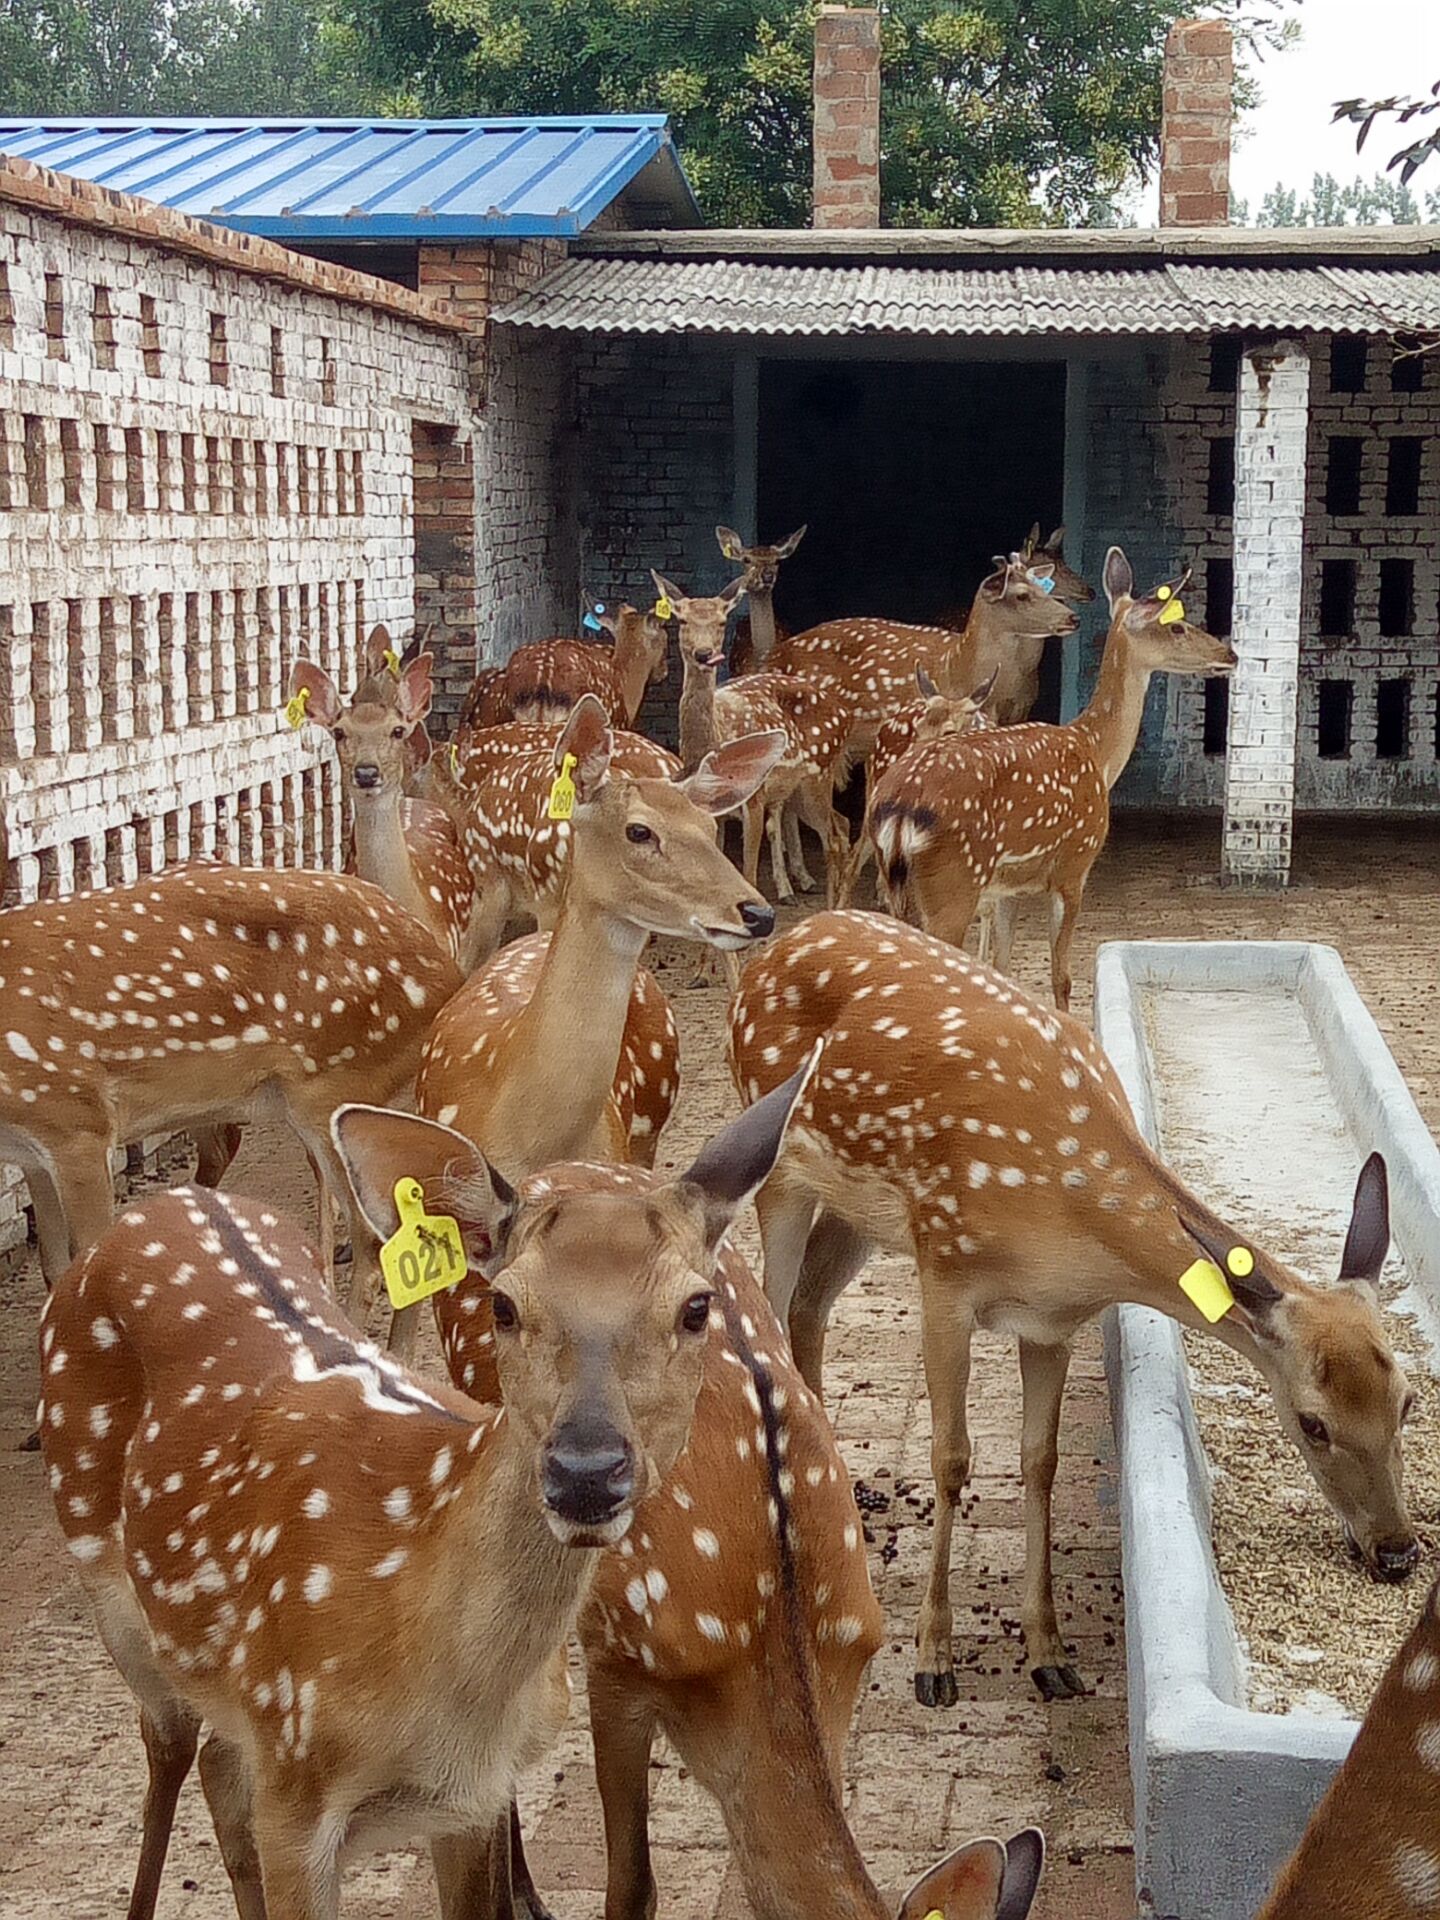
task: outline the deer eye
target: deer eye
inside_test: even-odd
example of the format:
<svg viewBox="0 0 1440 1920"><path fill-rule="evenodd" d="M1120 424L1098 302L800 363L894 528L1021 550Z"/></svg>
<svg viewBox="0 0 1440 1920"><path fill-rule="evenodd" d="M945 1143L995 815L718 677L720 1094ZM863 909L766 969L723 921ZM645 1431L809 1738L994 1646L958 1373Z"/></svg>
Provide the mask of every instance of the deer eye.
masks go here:
<svg viewBox="0 0 1440 1920"><path fill-rule="evenodd" d="M333 731L332 736L337 745L344 743L347 737L345 730L340 727L336 727Z"/></svg>
<svg viewBox="0 0 1440 1920"><path fill-rule="evenodd" d="M391 729L391 738L398 741L405 739L406 729L402 726L397 726Z"/></svg>
<svg viewBox="0 0 1440 1920"><path fill-rule="evenodd" d="M692 1296L685 1304L681 1312L680 1320L682 1328L688 1333L698 1335L707 1329L713 1295L708 1292L701 1292Z"/></svg>
<svg viewBox="0 0 1440 1920"><path fill-rule="evenodd" d="M514 1301L506 1294L493 1290L491 1296L493 1321L496 1328L508 1332L516 1330L519 1324L519 1315Z"/></svg>
<svg viewBox="0 0 1440 1920"><path fill-rule="evenodd" d="M1324 1421L1314 1416L1302 1413L1298 1417L1301 1430L1306 1439L1314 1445L1323 1446L1329 1444L1329 1433Z"/></svg>
<svg viewBox="0 0 1440 1920"><path fill-rule="evenodd" d="M627 827L626 831L627 839L632 843L638 845L652 843L656 837L650 827L640 822L632 822Z"/></svg>

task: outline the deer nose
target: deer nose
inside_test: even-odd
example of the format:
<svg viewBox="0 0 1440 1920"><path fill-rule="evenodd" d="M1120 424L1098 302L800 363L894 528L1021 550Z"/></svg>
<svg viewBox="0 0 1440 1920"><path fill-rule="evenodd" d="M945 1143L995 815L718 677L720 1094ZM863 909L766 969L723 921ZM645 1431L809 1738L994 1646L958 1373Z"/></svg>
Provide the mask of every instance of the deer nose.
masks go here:
<svg viewBox="0 0 1440 1920"><path fill-rule="evenodd" d="M564 1522L581 1527L599 1526L615 1518L635 1496L636 1477L633 1451L627 1440L609 1424L569 1421L553 1432L543 1454L542 1491L546 1507Z"/></svg>
<svg viewBox="0 0 1440 1920"><path fill-rule="evenodd" d="M363 790L373 790L381 784L380 768L372 763L360 763L353 769L353 777L355 785Z"/></svg>
<svg viewBox="0 0 1440 1920"><path fill-rule="evenodd" d="M1419 1542L1412 1537L1409 1541L1399 1545L1388 1543L1377 1546L1374 1557L1375 1570L1379 1578L1389 1583L1397 1583L1406 1579L1417 1566L1420 1556Z"/></svg>
<svg viewBox="0 0 1440 1920"><path fill-rule="evenodd" d="M763 938L773 931L775 920L775 910L767 902L742 902L739 909L741 920L748 934L753 938Z"/></svg>

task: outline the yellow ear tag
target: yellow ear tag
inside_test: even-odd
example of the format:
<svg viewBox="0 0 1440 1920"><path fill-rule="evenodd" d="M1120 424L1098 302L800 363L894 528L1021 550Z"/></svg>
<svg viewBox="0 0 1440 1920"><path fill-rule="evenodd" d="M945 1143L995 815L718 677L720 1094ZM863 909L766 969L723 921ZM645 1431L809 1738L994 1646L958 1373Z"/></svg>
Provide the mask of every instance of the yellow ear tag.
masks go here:
<svg viewBox="0 0 1440 1920"><path fill-rule="evenodd" d="M302 687L287 703L284 710L287 720L292 728L298 730L306 724L310 692L309 687Z"/></svg>
<svg viewBox="0 0 1440 1920"><path fill-rule="evenodd" d="M395 1309L405 1308L461 1281L468 1269L458 1222L453 1217L425 1214L423 1186L408 1176L397 1181L393 1191L401 1225L380 1247L380 1261L389 1300Z"/></svg>
<svg viewBox="0 0 1440 1920"><path fill-rule="evenodd" d="M1182 623L1186 618L1183 604L1168 585L1162 585L1157 590L1157 597L1165 603L1158 617L1158 624L1167 625Z"/></svg>
<svg viewBox="0 0 1440 1920"><path fill-rule="evenodd" d="M576 790L572 776L573 770L578 763L576 754L566 753L563 758L561 771L557 775L550 790L547 809L547 818L552 821L568 821L572 817L576 801Z"/></svg>
<svg viewBox="0 0 1440 1920"><path fill-rule="evenodd" d="M740 548L731 543L726 545L723 549L723 557L734 560L742 557Z"/></svg>
<svg viewBox="0 0 1440 1920"><path fill-rule="evenodd" d="M1219 1321L1235 1304L1233 1293L1219 1267L1209 1260L1202 1258L1196 1260L1179 1278L1179 1286L1206 1319L1212 1324Z"/></svg>
<svg viewBox="0 0 1440 1920"><path fill-rule="evenodd" d="M945 1920L944 1914L938 1909L933 1909L924 1916L924 1920Z"/></svg>
<svg viewBox="0 0 1440 1920"><path fill-rule="evenodd" d="M383 653L381 658L382 666L390 672L392 676L398 680L401 674L401 666L398 654L393 649L386 649Z"/></svg>
<svg viewBox="0 0 1440 1920"><path fill-rule="evenodd" d="M668 621L673 615L673 606L668 597L663 595L655 601L654 614L662 621Z"/></svg>
<svg viewBox="0 0 1440 1920"><path fill-rule="evenodd" d="M1235 1246L1227 1252L1226 1266L1230 1275L1243 1279L1253 1273L1255 1265L1254 1255L1246 1246Z"/></svg>

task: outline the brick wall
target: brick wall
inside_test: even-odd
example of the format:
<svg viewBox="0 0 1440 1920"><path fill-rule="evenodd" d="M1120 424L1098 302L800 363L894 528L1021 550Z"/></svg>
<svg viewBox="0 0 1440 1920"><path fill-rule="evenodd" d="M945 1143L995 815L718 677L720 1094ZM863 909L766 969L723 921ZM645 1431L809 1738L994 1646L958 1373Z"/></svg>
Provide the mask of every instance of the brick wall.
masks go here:
<svg viewBox="0 0 1440 1920"><path fill-rule="evenodd" d="M880 225L881 28L878 10L833 5L820 7L815 25L813 84L813 225L817 228L874 228Z"/></svg>
<svg viewBox="0 0 1440 1920"><path fill-rule="evenodd" d="M1221 20L1206 19L1177 22L1171 29L1165 46L1162 97L1160 192L1160 225L1225 225L1229 216L1229 172L1233 109L1233 44L1231 27Z"/></svg>

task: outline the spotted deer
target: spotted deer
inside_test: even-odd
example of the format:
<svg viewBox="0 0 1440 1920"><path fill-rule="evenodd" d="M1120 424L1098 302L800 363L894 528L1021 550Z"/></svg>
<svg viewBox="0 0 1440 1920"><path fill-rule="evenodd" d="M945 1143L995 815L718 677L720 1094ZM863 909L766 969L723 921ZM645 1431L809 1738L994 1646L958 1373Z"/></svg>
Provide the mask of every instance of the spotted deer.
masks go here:
<svg viewBox="0 0 1440 1920"><path fill-rule="evenodd" d="M471 927L476 905L473 879L451 817L440 807L404 796L405 784L413 766L412 743L432 705L432 655L422 652L396 675L383 668L363 680L349 701L343 700L329 675L309 660L296 660L290 680L291 696L304 697L304 720L325 730L333 741L354 821L353 869L360 877L377 885L426 927L438 946L467 971L471 961Z"/></svg>
<svg viewBox="0 0 1440 1920"><path fill-rule="evenodd" d="M1432 1588L1412 1630L1389 1665L1348 1754L1259 1915L1257 1920L1415 1920L1440 1908L1440 1740L1440 1588Z"/></svg>
<svg viewBox="0 0 1440 1920"><path fill-rule="evenodd" d="M599 699L613 725L633 728L648 686L664 681L667 671L668 627L657 608L640 609L625 603L612 609L592 602L590 616L612 637L609 646L558 638L520 646L497 673L476 684L460 715L462 725L484 727L515 720L544 725L562 724L578 699L587 692Z"/></svg>
<svg viewBox="0 0 1440 1920"><path fill-rule="evenodd" d="M24 1171L33 1199L42 1266L49 1284L104 1231L114 1213L110 1153L131 1140L268 1113L287 1119L337 1194L346 1186L327 1131L331 1112L347 1099L390 1099L411 1086L429 1023L460 982L459 973L414 919L368 882L333 874L200 865L119 887L0 914L0 974L7 978L8 1030L0 1057L0 1155ZM373 1245L352 1213L352 1297L358 1308L373 1277Z"/></svg>
<svg viewBox="0 0 1440 1920"><path fill-rule="evenodd" d="M648 1920L657 1902L648 1844L649 1759L658 1728L722 1810L749 1906L760 1920L808 1920L817 1910L844 1920L882 1920L885 1910L846 1822L841 1791L843 1748L859 1684L885 1630L866 1567L863 1530L846 1469L825 1416L795 1369L779 1325L742 1257L727 1245L719 1255L704 1374L689 1438L664 1484L640 1504L627 1536L603 1556L580 1622L608 1856L607 1920ZM1033 1831L1009 1843L974 1842L924 1878L899 1909L912 1920L938 1911L957 1920L1017 1920L1028 1911L1044 1853ZM446 1361L453 1382L486 1401L500 1394L488 1288L475 1274L435 1299ZM636 1168L551 1168L522 1191L664 1193L655 1176Z"/></svg>
<svg viewBox="0 0 1440 1920"><path fill-rule="evenodd" d="M849 851L848 825L833 805L834 790L848 772L846 744L850 729L850 715L838 697L795 676L768 671L747 674L716 688L728 617L744 588L738 580L718 597L690 597L657 573L656 586L676 610L684 675L679 712L681 763L692 767L717 744L761 729L779 731L786 741L782 757L742 812L742 870L752 885L757 882L762 834L768 834L777 897L787 901L795 897L786 861L786 809L793 800L797 813L788 853L799 885L808 891L814 884L805 865L798 831L801 819L816 831L826 849L827 871L831 888Z"/></svg>
<svg viewBox="0 0 1440 1920"><path fill-rule="evenodd" d="M872 796L893 764L914 745L993 726L984 709L994 687L995 675L969 694L954 697L941 693L923 666L915 673L919 698L893 715L880 729L867 769L867 792ZM868 804L862 829L848 855L833 905L845 906L851 902L860 878L875 856L874 825Z"/></svg>
<svg viewBox="0 0 1440 1920"><path fill-rule="evenodd" d="M917 1696L926 1705L954 1703L949 1570L955 1512L971 1470L966 1399L971 1334L977 1326L1018 1336L1023 1390L1022 1470L1028 1543L1022 1621L1035 1682L1048 1698L1083 1691L1060 1638L1052 1594L1050 1509L1061 1401L1073 1334L1105 1307L1124 1300L1151 1307L1219 1339L1253 1363L1269 1385L1280 1421L1366 1562L1380 1578L1407 1577L1420 1552L1403 1497L1400 1433L1414 1397L1392 1353L1371 1289L1389 1243L1385 1166L1375 1155L1361 1172L1338 1287L1319 1289L1246 1240L1157 1159L1136 1131L1115 1072L1088 1031L946 943L874 914L818 913L775 940L747 966L729 1021L732 1073L743 1100L760 1098L824 1040L817 1072L759 1202L767 1288L811 1390L820 1391L827 1314L876 1243L913 1255L918 1268L938 1503L930 1581L920 1615ZM1212 1326L1180 1285L1199 1253L1229 1272L1234 1305Z"/></svg>
<svg viewBox="0 0 1440 1920"><path fill-rule="evenodd" d="M737 620L731 651L732 669L737 676L765 666L777 641L787 633L776 624L773 597L781 565L796 551L807 530L804 524L777 545L746 545L733 529L719 524L714 531L722 554L727 560L744 562L743 582L747 605L746 613Z"/></svg>
<svg viewBox="0 0 1440 1920"><path fill-rule="evenodd" d="M516 1775L548 1747L566 1714L565 1645L604 1548L618 1543L684 1448L705 1367L721 1239L773 1159L803 1072L789 1089L726 1127L687 1172L650 1192L514 1191L463 1137L411 1116L347 1105L333 1117L333 1144L372 1232L383 1240L398 1227L396 1184L418 1180L428 1205L458 1220L465 1261L489 1279L503 1408L486 1410L449 1388L431 1389L365 1342L327 1298L312 1249L262 1203L190 1188L133 1206L57 1284L42 1323L42 1435L58 1518L110 1653L138 1701L151 1772L130 1920L152 1917L178 1794L207 1725L200 1772L240 1913L248 1920L335 1920L346 1853L403 1836L431 1841L446 1920L490 1911L482 1896L508 1885L509 1808Z"/></svg>
<svg viewBox="0 0 1440 1920"><path fill-rule="evenodd" d="M1129 564L1120 549L1111 547L1104 568L1111 620L1094 694L1083 713L1063 726L1034 723L943 739L911 748L873 788L867 810L891 906L939 937L961 945L983 899L994 906L994 962L1003 972L1009 963L1018 900L1025 894L1043 893L1049 901L1052 988L1057 1007L1068 1009L1071 994L1070 949L1090 872L1109 834L1111 790L1135 748L1150 680L1155 672L1225 674L1237 663L1232 647L1185 618L1181 596L1189 575L1137 597Z"/></svg>
<svg viewBox="0 0 1440 1920"><path fill-rule="evenodd" d="M1046 638L1071 634L1078 625L1073 611L1040 585L1017 555L996 561L996 571L980 584L962 632L868 618L831 621L794 635L776 646L767 665L797 675L838 694L854 715L849 748L853 761L868 760L883 722L912 701L916 671L922 666L941 689L954 693L977 686L999 669L989 708L993 720L1002 725L1024 717L1016 687L1036 669Z"/></svg>

